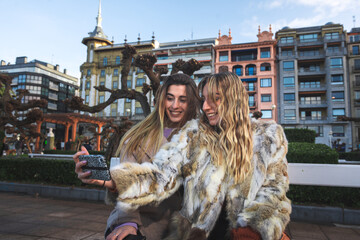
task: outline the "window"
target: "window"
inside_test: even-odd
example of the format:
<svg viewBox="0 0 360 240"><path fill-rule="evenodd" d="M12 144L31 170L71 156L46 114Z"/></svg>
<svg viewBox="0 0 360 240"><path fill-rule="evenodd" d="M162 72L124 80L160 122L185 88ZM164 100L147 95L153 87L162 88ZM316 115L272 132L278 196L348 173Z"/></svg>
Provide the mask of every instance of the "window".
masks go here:
<svg viewBox="0 0 360 240"><path fill-rule="evenodd" d="M130 88L132 87L132 81L131 80L127 80L127 87Z"/></svg>
<svg viewBox="0 0 360 240"><path fill-rule="evenodd" d="M101 70L100 76L103 77L105 77L105 70Z"/></svg>
<svg viewBox="0 0 360 240"><path fill-rule="evenodd" d="M49 86L49 79L44 77L42 80L42 85ZM19 77L19 81L20 79L21 74Z"/></svg>
<svg viewBox="0 0 360 240"><path fill-rule="evenodd" d="M303 35L300 35L300 42L310 42L317 41L318 37L318 35L316 34L307 34Z"/></svg>
<svg viewBox="0 0 360 240"><path fill-rule="evenodd" d="M355 94L355 100L359 100L360 98L360 91L356 91L354 92Z"/></svg>
<svg viewBox="0 0 360 240"><path fill-rule="evenodd" d="M41 95L46 96L48 96L49 91L48 88L41 88Z"/></svg>
<svg viewBox="0 0 360 240"><path fill-rule="evenodd" d="M360 59L356 59L354 62L354 64L355 66L354 65L355 70L360 70Z"/></svg>
<svg viewBox="0 0 360 240"><path fill-rule="evenodd" d="M271 119L272 117L272 110L261 110L262 114L262 117L260 118L265 119Z"/></svg>
<svg viewBox="0 0 360 240"><path fill-rule="evenodd" d="M323 126L308 126L308 129L312 130L316 132L316 137L321 137L325 136L323 134Z"/></svg>
<svg viewBox="0 0 360 240"><path fill-rule="evenodd" d="M114 69L113 75L116 76L120 75L119 74L118 69Z"/></svg>
<svg viewBox="0 0 360 240"><path fill-rule="evenodd" d="M254 107L255 105L255 100L253 95L250 95L249 98L249 107Z"/></svg>
<svg viewBox="0 0 360 240"><path fill-rule="evenodd" d="M114 89L118 89L118 81L113 81L112 88Z"/></svg>
<svg viewBox="0 0 360 240"><path fill-rule="evenodd" d="M131 103L132 100L127 98L126 99L125 103L126 102L127 103Z"/></svg>
<svg viewBox="0 0 360 240"><path fill-rule="evenodd" d="M295 101L295 94L293 93L285 93L284 96L284 101L287 103L294 103Z"/></svg>
<svg viewBox="0 0 360 240"><path fill-rule="evenodd" d="M103 66L107 66L108 65L108 61L107 57L104 57L103 60Z"/></svg>
<svg viewBox="0 0 360 240"><path fill-rule="evenodd" d="M253 82L248 82L247 90L250 91L255 91L255 83Z"/></svg>
<svg viewBox="0 0 360 240"><path fill-rule="evenodd" d="M333 137L343 137L345 136L344 131L344 126L332 126Z"/></svg>
<svg viewBox="0 0 360 240"><path fill-rule="evenodd" d="M270 55L270 48L261 48L260 51L260 58L268 58L272 57Z"/></svg>
<svg viewBox="0 0 360 240"><path fill-rule="evenodd" d="M242 76L242 66L234 66L233 69L233 73L234 73L239 76Z"/></svg>
<svg viewBox="0 0 360 240"><path fill-rule="evenodd" d="M294 37L281 37L280 39L280 43L293 43L294 41Z"/></svg>
<svg viewBox="0 0 360 240"><path fill-rule="evenodd" d="M137 73L143 73L144 72L143 69L139 68L137 68Z"/></svg>
<svg viewBox="0 0 360 240"><path fill-rule="evenodd" d="M332 101L344 101L344 92L342 91L334 91L336 92L332 92Z"/></svg>
<svg viewBox="0 0 360 240"><path fill-rule="evenodd" d="M360 86L360 75L355 75L355 86Z"/></svg>
<svg viewBox="0 0 360 240"><path fill-rule="evenodd" d="M295 85L295 81L294 77L284 77L283 79L284 83L284 87L294 87Z"/></svg>
<svg viewBox="0 0 360 240"><path fill-rule="evenodd" d="M221 62L228 61L228 51L223 51L219 53L219 61Z"/></svg>
<svg viewBox="0 0 360 240"><path fill-rule="evenodd" d="M117 109L116 108L112 108L111 111L111 115L112 117L116 117L117 115Z"/></svg>
<svg viewBox="0 0 360 240"><path fill-rule="evenodd" d="M271 98L271 94L262 94L261 97L261 102L271 102L272 101Z"/></svg>
<svg viewBox="0 0 360 240"><path fill-rule="evenodd" d="M331 33L325 33L325 39L329 40L332 39L339 39L339 33L338 32L335 32Z"/></svg>
<svg viewBox="0 0 360 240"><path fill-rule="evenodd" d="M271 71L271 67L270 63L262 63L260 67L260 71Z"/></svg>
<svg viewBox="0 0 360 240"><path fill-rule="evenodd" d="M294 71L294 62L292 61L286 61L284 62L283 63L283 70L286 71Z"/></svg>
<svg viewBox="0 0 360 240"><path fill-rule="evenodd" d="M281 52L281 56L293 56L293 49L283 49Z"/></svg>
<svg viewBox="0 0 360 240"><path fill-rule="evenodd" d="M322 112L320 111L315 110L313 111L301 111L301 120L322 120Z"/></svg>
<svg viewBox="0 0 360 240"><path fill-rule="evenodd" d="M343 75L339 74L341 75L331 75L331 84L343 84Z"/></svg>
<svg viewBox="0 0 360 240"><path fill-rule="evenodd" d="M100 84L100 86L105 86L105 82L103 81L101 81Z"/></svg>
<svg viewBox="0 0 360 240"><path fill-rule="evenodd" d="M139 86L143 86L144 82L145 84L145 79L143 78L138 78L136 81L136 86L138 87Z"/></svg>
<svg viewBox="0 0 360 240"><path fill-rule="evenodd" d="M106 96L99 96L99 103L104 103L104 97Z"/></svg>
<svg viewBox="0 0 360 240"><path fill-rule="evenodd" d="M289 109L285 109L284 112L284 120L294 120L296 119L296 115L295 110Z"/></svg>
<svg viewBox="0 0 360 240"><path fill-rule="evenodd" d="M342 62L342 58L331 58L330 68L341 68L343 67Z"/></svg>
<svg viewBox="0 0 360 240"><path fill-rule="evenodd" d="M261 79L260 82L260 87L271 87L272 86L271 79L269 78L265 78L267 79Z"/></svg>
<svg viewBox="0 0 360 240"><path fill-rule="evenodd" d="M359 46L352 46L352 54L355 55L359 55Z"/></svg>
<svg viewBox="0 0 360 240"><path fill-rule="evenodd" d="M136 107L135 110L135 114L143 114L143 111L141 107Z"/></svg>
<svg viewBox="0 0 360 240"><path fill-rule="evenodd" d="M340 51L340 46L328 46L327 49L328 52L333 53L339 53Z"/></svg>
<svg viewBox="0 0 360 240"><path fill-rule="evenodd" d="M89 68L87 71L87 76L91 76L91 70Z"/></svg>
<svg viewBox="0 0 360 240"><path fill-rule="evenodd" d="M305 82L300 82L300 88L319 88L321 87L320 82L321 81L303 81Z"/></svg>
<svg viewBox="0 0 360 240"><path fill-rule="evenodd" d="M320 104L322 103L321 98L321 96L303 96L305 97L301 97L300 100L301 104Z"/></svg>
<svg viewBox="0 0 360 240"><path fill-rule="evenodd" d="M88 104L89 102L89 95L86 95L85 98L85 103Z"/></svg>
<svg viewBox="0 0 360 240"><path fill-rule="evenodd" d="M90 89L90 81L86 81L86 84L85 89Z"/></svg>
<svg viewBox="0 0 360 240"><path fill-rule="evenodd" d="M248 76L252 76L256 75L256 66L252 64L251 65L247 65L246 68L246 73L244 73Z"/></svg>
<svg viewBox="0 0 360 240"><path fill-rule="evenodd" d="M350 36L350 42L360 42L360 35L356 35L354 36Z"/></svg>
<svg viewBox="0 0 360 240"><path fill-rule="evenodd" d="M120 56L117 56L115 60L115 64L118 65L120 65Z"/></svg>
<svg viewBox="0 0 360 240"><path fill-rule="evenodd" d="M333 118L335 118L335 119L339 116L345 116L345 109L341 108L337 109L333 109Z"/></svg>

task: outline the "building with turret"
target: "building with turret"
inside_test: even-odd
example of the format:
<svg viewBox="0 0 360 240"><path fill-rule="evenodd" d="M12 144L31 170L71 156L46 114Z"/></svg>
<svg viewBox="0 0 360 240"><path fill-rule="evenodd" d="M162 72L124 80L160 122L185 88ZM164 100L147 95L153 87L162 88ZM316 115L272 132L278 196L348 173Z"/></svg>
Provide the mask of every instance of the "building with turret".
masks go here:
<svg viewBox="0 0 360 240"><path fill-rule="evenodd" d="M218 43L214 48L215 50L215 73L230 71L238 75L248 91L250 112L258 111L262 111L262 119L277 120L277 110L276 105L277 95L276 68L275 64L276 56L276 40L273 39L273 34L270 26L269 31L261 31L259 26L258 36L258 41L256 42L242 43L232 44L231 30L229 30L229 35L222 35L219 30Z"/></svg>
<svg viewBox="0 0 360 240"><path fill-rule="evenodd" d="M100 1L98 15L96 19L96 28L91 32L89 32L89 36L84 38L82 42L87 48L87 56L86 61L80 67L81 74L80 95L90 107L102 103L110 97L110 92L98 92L92 87L97 86L104 86L110 89L118 89L121 85L122 56L122 52L126 43L134 47L138 54L150 53L153 49L158 47L158 42L154 39L147 41L140 41L140 35L137 42L127 42L126 38L122 44L115 44L106 37L101 25L102 20L101 13L101 0ZM136 119L141 119L143 115L142 109L140 103L134 100L124 99L119 99L113 103L102 111L96 114L100 117L104 116L116 118L123 116L131 116ZM141 91L144 82L150 83L144 72L140 69L132 66L128 78L128 87L136 90ZM151 95L149 92L148 97L151 103Z"/></svg>

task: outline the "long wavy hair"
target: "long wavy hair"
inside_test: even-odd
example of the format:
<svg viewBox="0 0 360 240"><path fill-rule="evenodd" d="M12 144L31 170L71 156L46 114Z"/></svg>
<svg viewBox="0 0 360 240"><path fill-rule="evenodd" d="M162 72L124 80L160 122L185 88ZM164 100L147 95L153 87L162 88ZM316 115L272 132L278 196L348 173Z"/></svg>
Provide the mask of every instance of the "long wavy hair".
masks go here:
<svg viewBox="0 0 360 240"><path fill-rule="evenodd" d="M149 150L157 152L161 146L162 140L164 136L163 133L165 127L175 128L175 131L181 128L189 120L197 118L199 114L200 100L198 96L196 85L192 79L187 74L175 74L169 76L165 79L163 85L158 90L155 97L155 109L143 120L129 130L121 140L117 150L115 156L119 156L122 149L124 151L121 155L121 161L125 156L127 154L133 154L139 162ZM167 91L171 85L185 85L186 89L186 94L187 108L184 117L180 122L176 123L171 122L165 112L165 102Z"/></svg>
<svg viewBox="0 0 360 240"><path fill-rule="evenodd" d="M219 116L219 123L215 126L211 126L205 114L202 114L200 120L200 127L204 132L203 144L206 146L215 163L220 165L225 163L227 167L227 171L232 174L236 182L242 182L250 171L252 167L251 160L253 153L252 131L249 113L248 96L247 92L238 76L229 72L223 73L213 74L203 78L198 87L199 95L202 96L204 86L208 83L208 92L210 100L215 103L216 92L220 93L220 103L217 109Z"/></svg>

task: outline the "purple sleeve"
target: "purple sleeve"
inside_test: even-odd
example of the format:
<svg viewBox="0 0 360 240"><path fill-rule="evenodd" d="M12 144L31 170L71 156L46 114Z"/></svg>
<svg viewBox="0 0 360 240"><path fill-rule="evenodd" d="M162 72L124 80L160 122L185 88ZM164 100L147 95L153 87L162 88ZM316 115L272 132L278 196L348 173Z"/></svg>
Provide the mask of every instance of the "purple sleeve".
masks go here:
<svg viewBox="0 0 360 240"><path fill-rule="evenodd" d="M113 230L115 230L121 227L126 226L131 226L135 228L137 231L138 229L138 225L135 223L131 222L128 222L124 223L118 226Z"/></svg>

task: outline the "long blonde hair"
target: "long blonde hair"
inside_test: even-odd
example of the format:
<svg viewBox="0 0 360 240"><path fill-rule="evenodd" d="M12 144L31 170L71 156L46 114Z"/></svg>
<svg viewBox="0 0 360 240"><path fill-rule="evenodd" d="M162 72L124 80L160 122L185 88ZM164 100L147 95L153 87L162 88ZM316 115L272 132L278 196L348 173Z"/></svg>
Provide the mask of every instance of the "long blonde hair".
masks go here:
<svg viewBox="0 0 360 240"><path fill-rule="evenodd" d="M178 129L182 127L186 122L197 117L199 113L200 102L198 97L196 85L192 79L187 74L176 74L169 76L165 79L163 85L158 90L155 98L156 102L154 111L150 113L147 117L129 130L121 140L117 150L115 156L119 156L124 145L124 150L121 161L127 154L133 154L138 161L142 160L148 150L150 150L156 153L160 147L164 136L163 133L165 127L170 127ZM184 117L179 123L175 124L171 122L165 113L165 102L167 91L171 85L185 85L187 97L187 108Z"/></svg>
<svg viewBox="0 0 360 240"><path fill-rule="evenodd" d="M219 123L215 126L210 126L206 115L202 114L200 121L200 126L204 133L203 142L207 148L215 163L222 164L226 163L227 171L232 174L236 182L242 182L250 171L252 167L251 160L253 153L252 131L249 113L248 99L248 95L240 79L234 73L226 72L211 75L203 78L198 87L199 94L202 96L202 92L205 85L208 84L208 91L210 100L215 103L215 97L217 90L220 95L220 103L217 109L219 116Z"/></svg>

